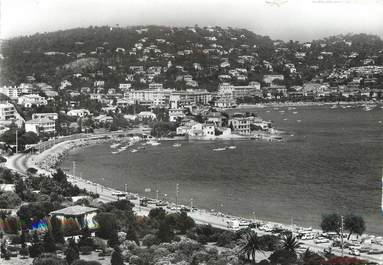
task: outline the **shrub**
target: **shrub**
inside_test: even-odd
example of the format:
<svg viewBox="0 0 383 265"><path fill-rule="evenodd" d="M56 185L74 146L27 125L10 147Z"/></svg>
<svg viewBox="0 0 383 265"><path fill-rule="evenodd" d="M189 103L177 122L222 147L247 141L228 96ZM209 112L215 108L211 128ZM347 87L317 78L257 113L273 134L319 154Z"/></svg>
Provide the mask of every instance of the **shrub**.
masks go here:
<svg viewBox="0 0 383 265"><path fill-rule="evenodd" d="M19 252L20 255L24 257L29 256L29 253L28 248L24 247L25 248L21 248Z"/></svg>
<svg viewBox="0 0 383 265"><path fill-rule="evenodd" d="M148 247L152 247L150 246L155 245L159 243L159 242L158 238L155 235L149 234L145 236L144 237L142 240L143 245Z"/></svg>
<svg viewBox="0 0 383 265"><path fill-rule="evenodd" d="M66 265L66 261L57 257L56 255L49 253L45 253L37 257L33 260L33 265Z"/></svg>

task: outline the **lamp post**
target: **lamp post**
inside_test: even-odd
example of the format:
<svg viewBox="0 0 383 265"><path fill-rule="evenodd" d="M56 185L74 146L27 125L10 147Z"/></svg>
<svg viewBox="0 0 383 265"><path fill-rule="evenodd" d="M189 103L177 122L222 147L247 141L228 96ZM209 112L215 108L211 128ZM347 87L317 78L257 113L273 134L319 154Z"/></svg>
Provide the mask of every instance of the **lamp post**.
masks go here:
<svg viewBox="0 0 383 265"><path fill-rule="evenodd" d="M176 187L176 205L180 204L179 203L179 185L177 182Z"/></svg>
<svg viewBox="0 0 383 265"><path fill-rule="evenodd" d="M15 136L16 148L16 152L15 152L17 155L18 151L18 131L16 128L15 132Z"/></svg>
<svg viewBox="0 0 383 265"><path fill-rule="evenodd" d="M341 254L343 258L344 255L344 242L343 238L344 222L344 218L342 214L341 219L341 230L340 228L341 232Z"/></svg>

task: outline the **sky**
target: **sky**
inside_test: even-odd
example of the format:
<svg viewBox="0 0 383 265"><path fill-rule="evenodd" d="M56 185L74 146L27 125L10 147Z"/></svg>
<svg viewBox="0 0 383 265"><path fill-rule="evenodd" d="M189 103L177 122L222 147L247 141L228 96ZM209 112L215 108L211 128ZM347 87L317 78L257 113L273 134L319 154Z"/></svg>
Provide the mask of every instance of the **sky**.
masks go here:
<svg viewBox="0 0 383 265"><path fill-rule="evenodd" d="M143 25L192 26L196 24L200 26L214 26L246 28L256 33L269 36L274 39L306 41L343 33L367 33L376 34L383 37L383 0L1 0L0 35L1 39L24 35L80 27L108 25L117 25L122 26Z"/></svg>

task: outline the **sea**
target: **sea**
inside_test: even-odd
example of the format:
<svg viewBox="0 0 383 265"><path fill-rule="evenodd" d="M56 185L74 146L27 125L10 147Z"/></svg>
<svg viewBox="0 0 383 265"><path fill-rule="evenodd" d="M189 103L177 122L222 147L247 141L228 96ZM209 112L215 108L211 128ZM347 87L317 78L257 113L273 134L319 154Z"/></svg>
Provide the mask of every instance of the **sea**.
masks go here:
<svg viewBox="0 0 383 265"><path fill-rule="evenodd" d="M382 189L383 144L383 108L379 106L367 112L360 106L352 105L334 108L327 106L273 107L233 110L232 112L245 111L252 112L266 120L271 120L275 128L283 132L283 141L245 140L176 141L182 145L174 148L174 141L163 141L157 146L142 146L141 143L122 152L113 155L110 143L91 146L74 152L67 156L60 166L69 173L75 160L77 175L103 185L122 190L126 187L129 191L155 198L158 192L159 199L176 202L176 187L178 183L180 203L205 209L239 216L302 226L320 227L322 214L335 213L346 215L352 213L363 217L366 223L366 232L383 236ZM212 149L233 146L237 148L223 151L216 151ZM145 148L133 153L129 151L140 146Z"/></svg>

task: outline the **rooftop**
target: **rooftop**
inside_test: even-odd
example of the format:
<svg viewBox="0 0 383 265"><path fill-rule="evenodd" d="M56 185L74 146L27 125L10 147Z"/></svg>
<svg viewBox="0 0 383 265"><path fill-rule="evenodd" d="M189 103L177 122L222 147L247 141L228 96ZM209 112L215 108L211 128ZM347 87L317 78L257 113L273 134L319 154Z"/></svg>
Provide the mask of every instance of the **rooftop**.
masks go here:
<svg viewBox="0 0 383 265"><path fill-rule="evenodd" d="M75 206L70 206L66 208L61 209L56 211L51 212L50 215L61 215L74 216L78 216L82 215L99 210L97 208L87 207L79 205L73 205Z"/></svg>

